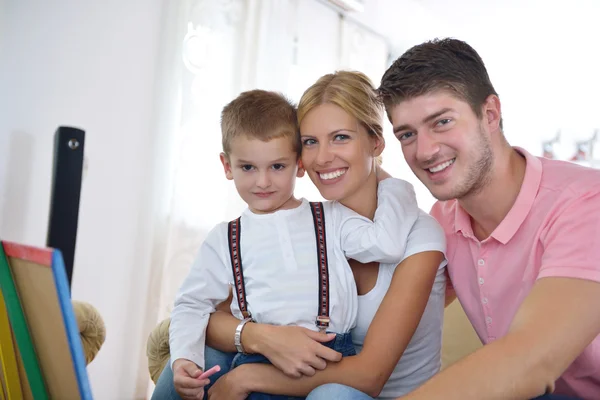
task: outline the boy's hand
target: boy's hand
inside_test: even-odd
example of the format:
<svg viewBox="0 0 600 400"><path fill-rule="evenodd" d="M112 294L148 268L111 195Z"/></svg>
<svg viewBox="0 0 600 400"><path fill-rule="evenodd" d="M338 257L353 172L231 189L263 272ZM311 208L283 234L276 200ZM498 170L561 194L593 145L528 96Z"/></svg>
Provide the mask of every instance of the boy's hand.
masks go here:
<svg viewBox="0 0 600 400"><path fill-rule="evenodd" d="M202 374L202 370L192 361L185 359L177 359L173 364L174 385L177 392L184 400L202 400L204 396L204 387L210 383L208 378L199 379Z"/></svg>
<svg viewBox="0 0 600 400"><path fill-rule="evenodd" d="M377 182L380 182L388 178L391 178L392 176L379 166L377 166L376 169L376 174Z"/></svg>

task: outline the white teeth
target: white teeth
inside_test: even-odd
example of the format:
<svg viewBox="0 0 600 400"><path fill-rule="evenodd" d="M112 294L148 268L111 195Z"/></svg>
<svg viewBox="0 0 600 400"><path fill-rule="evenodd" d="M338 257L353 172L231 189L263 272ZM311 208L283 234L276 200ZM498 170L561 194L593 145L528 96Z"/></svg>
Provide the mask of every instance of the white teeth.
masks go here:
<svg viewBox="0 0 600 400"><path fill-rule="evenodd" d="M438 165L434 167L427 169L431 172L434 173L439 172L445 169L454 163L455 159L453 159Z"/></svg>
<svg viewBox="0 0 600 400"><path fill-rule="evenodd" d="M346 170L345 169L341 169L336 171L328 173L321 173L319 174L320 178L324 180L328 180L336 178L344 174L345 174Z"/></svg>

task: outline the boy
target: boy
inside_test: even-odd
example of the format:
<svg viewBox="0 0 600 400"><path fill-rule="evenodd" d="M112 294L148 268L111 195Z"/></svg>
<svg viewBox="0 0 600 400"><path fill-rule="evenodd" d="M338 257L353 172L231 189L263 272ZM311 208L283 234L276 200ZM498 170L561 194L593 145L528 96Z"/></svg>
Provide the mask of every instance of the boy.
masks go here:
<svg viewBox="0 0 600 400"><path fill-rule="evenodd" d="M230 307L233 315L241 319L236 338L238 353L233 360L233 367L248 362L268 362L264 357L244 354L239 338L245 323L251 320L263 323L282 325L296 325L338 334L327 345L345 356L355 354L349 331L355 325L357 296L353 275L346 263L337 260L351 258L364 262L399 262L403 255L405 242L418 214L414 192L409 184L399 180L387 179L379 184L378 209L373 222L334 202L312 203L293 197L295 178L304 174L300 161L301 146L295 106L278 93L255 90L241 94L222 110L223 151L221 159L227 179L233 180L239 194L248 205L241 217L229 223L221 223L209 233L189 274L178 293L170 327L171 362L174 372L188 370L180 365L204 368L205 333L210 314L215 311L216 306L228 298L231 285L235 295ZM190 388L176 381L176 388L179 393L189 393ZM382 219L382 211L394 208L394 218Z"/></svg>

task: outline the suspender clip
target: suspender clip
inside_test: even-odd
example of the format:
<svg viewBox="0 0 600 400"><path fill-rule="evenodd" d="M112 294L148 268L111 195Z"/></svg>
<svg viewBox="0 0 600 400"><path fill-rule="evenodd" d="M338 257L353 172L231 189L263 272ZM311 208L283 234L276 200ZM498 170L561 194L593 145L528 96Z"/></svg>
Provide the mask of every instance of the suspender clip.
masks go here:
<svg viewBox="0 0 600 400"><path fill-rule="evenodd" d="M316 326L318 327L320 332L325 332L329 326L330 322L330 318L327 316L317 316L315 322Z"/></svg>

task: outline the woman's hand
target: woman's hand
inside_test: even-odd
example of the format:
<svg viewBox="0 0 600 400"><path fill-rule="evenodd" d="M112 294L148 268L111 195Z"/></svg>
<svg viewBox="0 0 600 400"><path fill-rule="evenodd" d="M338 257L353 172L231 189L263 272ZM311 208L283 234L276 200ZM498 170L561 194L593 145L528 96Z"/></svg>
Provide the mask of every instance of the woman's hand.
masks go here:
<svg viewBox="0 0 600 400"><path fill-rule="evenodd" d="M244 400L249 396L250 390L245 383L244 378L245 374L243 372L245 366L242 365L227 373L220 377L211 387L208 392L208 400Z"/></svg>
<svg viewBox="0 0 600 400"><path fill-rule="evenodd" d="M336 362L340 361L342 357L341 353L335 351L321 344L335 338L335 334L327 334L310 330L302 327L292 326L274 326L249 323L244 329L243 334L250 343L255 343L253 352L260 353L269 359L272 364L288 376L299 379L302 375L313 376L317 370L323 370L327 366L326 361Z"/></svg>

